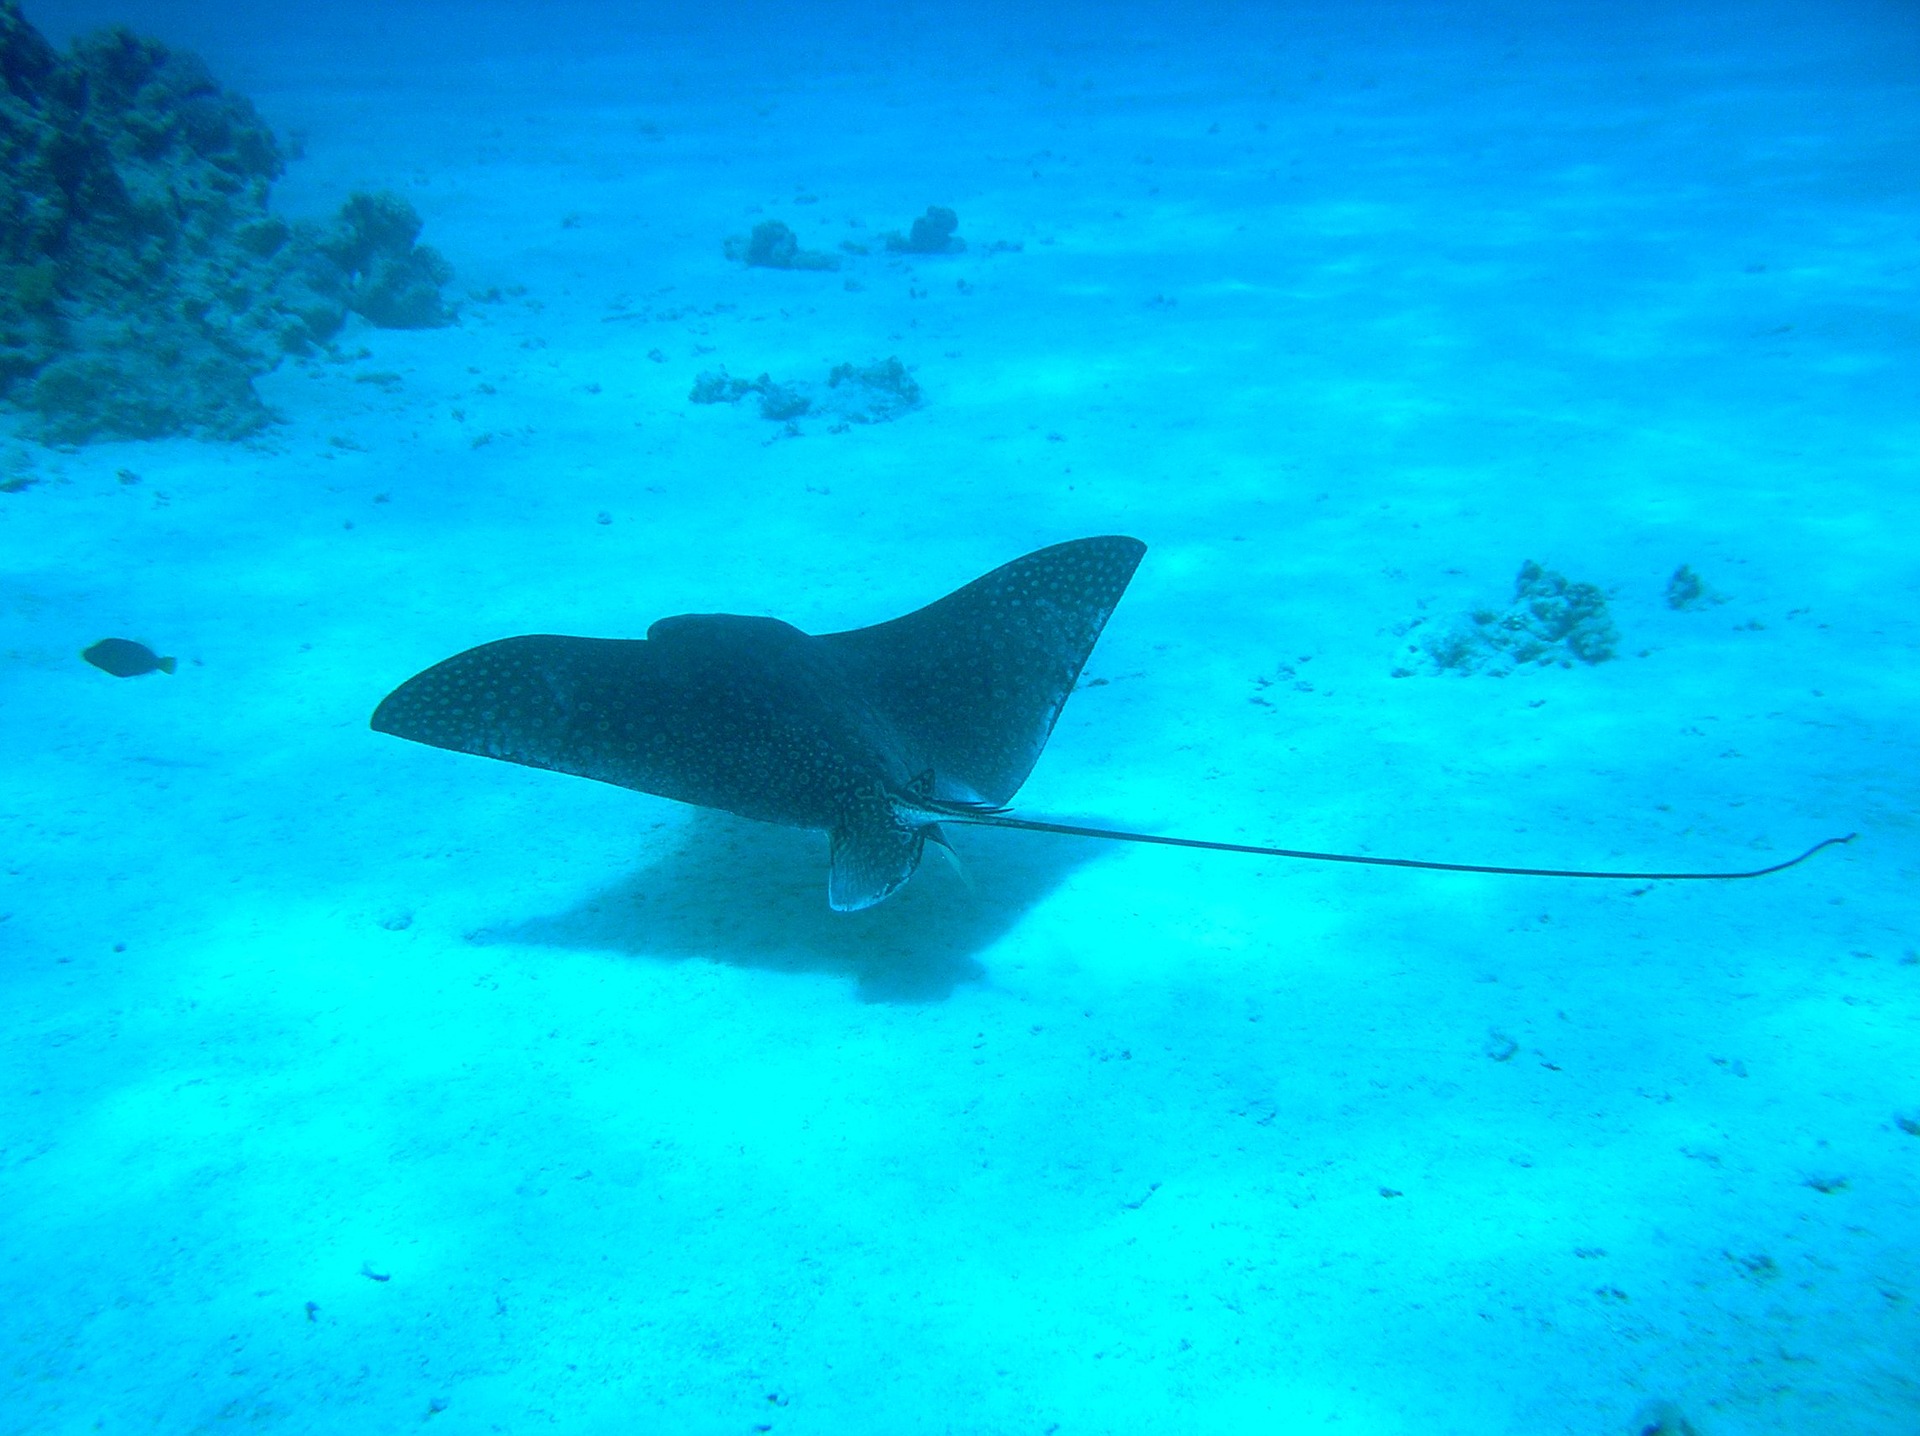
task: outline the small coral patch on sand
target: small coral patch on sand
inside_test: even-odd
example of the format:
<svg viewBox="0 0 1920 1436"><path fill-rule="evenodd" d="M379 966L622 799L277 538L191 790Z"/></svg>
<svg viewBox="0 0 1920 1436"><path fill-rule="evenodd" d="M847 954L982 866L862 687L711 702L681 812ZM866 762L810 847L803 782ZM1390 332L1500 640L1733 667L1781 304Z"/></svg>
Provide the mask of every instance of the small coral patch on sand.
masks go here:
<svg viewBox="0 0 1920 1436"><path fill-rule="evenodd" d="M1620 636L1609 614L1605 593L1595 585L1570 581L1563 575L1530 561L1522 566L1515 580L1513 601L1504 609L1480 608L1426 638L1422 647L1437 670L1503 676L1525 665L1571 667L1576 663L1597 664L1615 656Z"/></svg>
<svg viewBox="0 0 1920 1436"><path fill-rule="evenodd" d="M957 237L958 218L955 211L943 206L931 205L924 214L913 221L907 234L892 233L885 236L886 246L890 252L928 255L960 253L966 249L966 241Z"/></svg>
<svg viewBox="0 0 1920 1436"><path fill-rule="evenodd" d="M1691 566L1682 564L1669 578L1665 594L1667 606L1676 611L1694 611L1725 603L1726 597L1708 585L1705 581Z"/></svg>
<svg viewBox="0 0 1920 1436"><path fill-rule="evenodd" d="M815 416L831 420L836 432L850 425L889 422L921 404L921 389L899 358L891 357L863 367L848 362L833 367L824 385L776 381L766 372L749 381L730 374L724 368L700 373L688 397L693 404L736 404L750 395L758 395L761 417L790 424L802 417Z"/></svg>
<svg viewBox="0 0 1920 1436"><path fill-rule="evenodd" d="M795 232L781 220L769 220L757 224L748 236L732 236L725 241L724 251L727 258L741 262L750 267L803 270L830 270L839 268L839 258L827 253L803 249Z"/></svg>

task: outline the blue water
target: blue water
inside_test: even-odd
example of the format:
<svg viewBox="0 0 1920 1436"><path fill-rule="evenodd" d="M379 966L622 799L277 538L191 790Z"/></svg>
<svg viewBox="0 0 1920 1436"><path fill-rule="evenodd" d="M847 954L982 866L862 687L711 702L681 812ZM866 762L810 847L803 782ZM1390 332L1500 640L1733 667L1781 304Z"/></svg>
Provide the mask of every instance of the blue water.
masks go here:
<svg viewBox="0 0 1920 1436"><path fill-rule="evenodd" d="M116 22L195 51L302 151L273 192L279 213L322 217L359 187L403 193L455 268L456 327L349 332L258 383L279 422L243 443L180 438L51 449L0 424L0 457L41 481L0 496L4 1034L0 1041L0 1432L1217 1433L1905 1436L1920 1430L1920 933L1915 915L1920 464L1920 15L1894 2L1639 6L739 7L717 15L561 4L225 6L29 4L53 41ZM1754 868L1855 830L1854 844L1751 883L1594 884L1319 866L972 829L878 909L828 911L825 838L371 734L367 714L406 676L468 645L527 631L631 637L674 612L772 614L817 633L891 619L1045 543L1118 531L1150 547L1018 804L1034 816L1239 842L1555 868ZM1604 591L1620 643L1609 661L1465 673L1437 666L1425 639L1476 608L1503 609L1528 559ZM913 370L923 406L846 432L687 399L703 371L808 379L894 355ZM775 217L843 267L802 273L729 262L725 240ZM180 656L175 676L112 680L77 654L110 633ZM889 256L878 241L936 203L957 211L965 254ZM1684 563L1709 593L1674 609L1665 586Z"/></svg>

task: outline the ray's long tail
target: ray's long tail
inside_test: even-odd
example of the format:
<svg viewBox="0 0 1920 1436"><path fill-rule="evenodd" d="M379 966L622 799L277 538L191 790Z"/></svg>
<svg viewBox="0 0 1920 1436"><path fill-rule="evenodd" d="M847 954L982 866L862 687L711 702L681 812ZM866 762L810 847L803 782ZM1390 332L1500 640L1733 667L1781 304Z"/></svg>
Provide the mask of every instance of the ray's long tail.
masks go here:
<svg viewBox="0 0 1920 1436"><path fill-rule="evenodd" d="M1852 843L1857 833L1823 839L1793 858L1757 869L1737 871L1634 871L1563 869L1448 862L1293 849L1194 839L1089 827L1023 818L984 805L942 804L945 821L1037 832L1184 848L1231 852L1296 860L1398 868L1525 877L1655 881L1722 881L1757 878L1794 868L1828 847Z"/></svg>

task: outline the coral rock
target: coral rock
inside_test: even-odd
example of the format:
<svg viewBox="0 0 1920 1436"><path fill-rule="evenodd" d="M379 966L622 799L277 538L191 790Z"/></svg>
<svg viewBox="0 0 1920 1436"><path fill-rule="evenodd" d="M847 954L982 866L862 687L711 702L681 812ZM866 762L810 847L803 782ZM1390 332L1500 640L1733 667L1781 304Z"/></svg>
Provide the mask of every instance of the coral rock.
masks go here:
<svg viewBox="0 0 1920 1436"><path fill-rule="evenodd" d="M434 251L415 245L420 220L404 200L388 195L354 195L333 227L290 224L268 213L270 187L284 167L274 136L247 99L222 89L197 57L116 27L81 39L62 57L26 22L14 0L0 0L0 160L8 181L0 190L0 397L30 411L42 438L68 443L192 432L228 438L259 428L269 417L252 384L284 356L330 339L351 310L384 327L418 327L452 321L438 294L451 269Z"/></svg>

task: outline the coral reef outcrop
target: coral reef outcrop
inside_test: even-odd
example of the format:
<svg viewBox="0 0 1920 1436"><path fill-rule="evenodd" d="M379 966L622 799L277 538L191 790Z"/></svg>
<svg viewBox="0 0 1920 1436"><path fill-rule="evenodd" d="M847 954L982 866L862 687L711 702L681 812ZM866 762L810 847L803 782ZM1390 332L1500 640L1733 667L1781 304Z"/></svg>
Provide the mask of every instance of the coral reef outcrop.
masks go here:
<svg viewBox="0 0 1920 1436"><path fill-rule="evenodd" d="M0 346L0 399L29 413L29 431L56 443L188 433L231 438L258 429L269 418L252 382L282 359L332 338L351 310L384 327L424 327L452 322L438 291L452 273L444 258L416 243L421 221L404 199L388 194L354 194L331 225L286 222L269 212L270 188L285 164L273 134L247 99L221 88L198 57L116 27L82 38L61 55L24 19L15 0L0 0Z"/></svg>

